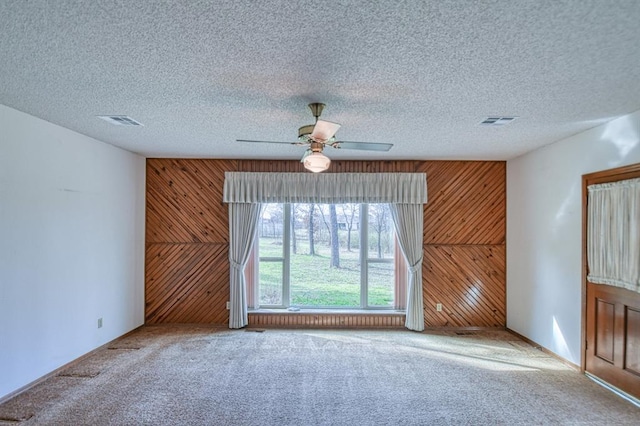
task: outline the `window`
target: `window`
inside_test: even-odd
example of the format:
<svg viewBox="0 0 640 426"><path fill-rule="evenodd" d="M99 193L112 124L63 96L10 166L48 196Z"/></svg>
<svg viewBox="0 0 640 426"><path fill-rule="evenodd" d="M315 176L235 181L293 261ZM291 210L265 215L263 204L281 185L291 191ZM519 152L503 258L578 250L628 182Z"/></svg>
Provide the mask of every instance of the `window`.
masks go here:
<svg viewBox="0 0 640 426"><path fill-rule="evenodd" d="M395 227L402 230L401 238L396 238L402 242L402 256L395 255L395 309L406 309L406 328L422 332L424 325L423 300L422 296L423 206L427 201L426 173L332 173L324 174L261 172L225 172L223 201L230 204L229 211L230 244L229 248L230 282L230 303L229 328L239 328L248 324L247 309L259 307L259 258L255 253L260 247L255 242L261 210L265 204L277 202L302 203L346 203L359 202L388 203ZM281 292L281 307L291 306L292 281L291 254L291 243L285 235L297 221L291 207L282 206L282 216L289 215L290 219L282 222L283 241L282 252L275 255L272 263L282 265ZM360 274L360 307L372 307L368 300L368 272ZM368 253L361 257L361 269L368 267ZM359 253L363 253L370 234L363 231L362 235L367 235L367 241L361 245ZM340 278L344 284L352 283ZM361 220L362 225L369 221Z"/></svg>
<svg viewBox="0 0 640 426"><path fill-rule="evenodd" d="M394 228L388 204L308 204L296 203L292 204L270 203L263 206L258 224L257 242L254 246L253 268L248 268L255 274L247 281L254 286L249 291L250 305L268 308L332 308L391 309L396 306L396 275L406 273L405 269L396 267L396 245Z"/></svg>

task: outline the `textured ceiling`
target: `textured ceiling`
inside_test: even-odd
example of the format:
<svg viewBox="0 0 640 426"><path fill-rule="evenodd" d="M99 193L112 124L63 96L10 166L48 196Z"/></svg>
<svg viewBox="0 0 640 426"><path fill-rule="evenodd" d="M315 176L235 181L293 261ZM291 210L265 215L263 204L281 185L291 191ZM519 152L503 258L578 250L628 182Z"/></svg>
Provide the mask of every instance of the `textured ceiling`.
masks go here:
<svg viewBox="0 0 640 426"><path fill-rule="evenodd" d="M336 137L349 141L388 142L396 145L387 153L327 149L329 157L340 159L508 159L640 109L640 0L556 0L310 1L161 1L0 0L0 103L106 142L149 157L248 158L292 159L301 157L303 147L239 143L235 139L295 140L298 127L314 122L307 103L327 103L322 118L343 124ZM95 117L110 114L129 115L145 127L114 126ZM486 127L478 123L493 114L520 117L505 127Z"/></svg>

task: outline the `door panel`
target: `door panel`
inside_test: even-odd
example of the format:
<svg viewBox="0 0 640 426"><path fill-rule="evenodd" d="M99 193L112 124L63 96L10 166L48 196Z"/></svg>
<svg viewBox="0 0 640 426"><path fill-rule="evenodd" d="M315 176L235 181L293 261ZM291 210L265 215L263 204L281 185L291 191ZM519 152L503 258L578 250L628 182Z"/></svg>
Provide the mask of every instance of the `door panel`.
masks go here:
<svg viewBox="0 0 640 426"><path fill-rule="evenodd" d="M601 299L596 299L596 328L595 333L596 337L595 344L595 355L600 358L613 364L614 360L614 336L615 310L615 304L609 303Z"/></svg>
<svg viewBox="0 0 640 426"><path fill-rule="evenodd" d="M627 329L626 337L625 360L625 370L637 375L640 376L640 311L632 308L627 307L626 322L626 331Z"/></svg>
<svg viewBox="0 0 640 426"><path fill-rule="evenodd" d="M640 399L640 294L623 289L610 286L587 283L586 337L587 341L585 358L586 364L586 371L614 386Z"/></svg>

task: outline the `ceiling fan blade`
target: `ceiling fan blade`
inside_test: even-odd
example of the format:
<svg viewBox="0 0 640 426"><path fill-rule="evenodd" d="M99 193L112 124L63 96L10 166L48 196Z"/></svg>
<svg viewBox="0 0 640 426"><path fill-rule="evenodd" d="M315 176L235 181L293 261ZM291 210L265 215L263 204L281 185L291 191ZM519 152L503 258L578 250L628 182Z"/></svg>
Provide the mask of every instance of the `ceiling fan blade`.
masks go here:
<svg viewBox="0 0 640 426"><path fill-rule="evenodd" d="M245 140L237 139L236 142L241 142L260 143L269 143L286 144L297 145L300 143L298 142L294 142L274 141L270 141L250 140Z"/></svg>
<svg viewBox="0 0 640 426"><path fill-rule="evenodd" d="M324 142L332 138L341 126L340 124L322 120L318 120L315 125L313 131L309 137L313 139L318 142Z"/></svg>
<svg viewBox="0 0 640 426"><path fill-rule="evenodd" d="M364 150L371 151L389 151L393 146L393 144L383 143L359 142L336 141L336 142L329 145L335 148L346 149Z"/></svg>
<svg viewBox="0 0 640 426"><path fill-rule="evenodd" d="M304 161L310 154L311 156L312 151L311 149L307 149L304 153L300 161L302 163L304 163Z"/></svg>

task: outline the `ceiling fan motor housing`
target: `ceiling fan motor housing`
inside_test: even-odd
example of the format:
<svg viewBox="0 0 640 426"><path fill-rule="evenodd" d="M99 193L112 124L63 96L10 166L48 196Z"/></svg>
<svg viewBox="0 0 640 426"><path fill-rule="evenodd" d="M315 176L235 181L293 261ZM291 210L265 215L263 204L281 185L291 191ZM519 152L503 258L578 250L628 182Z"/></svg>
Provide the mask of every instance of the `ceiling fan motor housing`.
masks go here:
<svg viewBox="0 0 640 426"><path fill-rule="evenodd" d="M319 142L316 142L312 141L310 145L310 150L313 152L322 152L323 150L324 144Z"/></svg>

